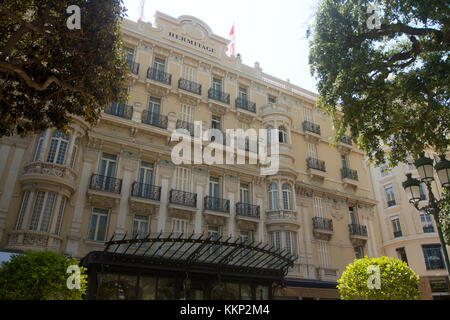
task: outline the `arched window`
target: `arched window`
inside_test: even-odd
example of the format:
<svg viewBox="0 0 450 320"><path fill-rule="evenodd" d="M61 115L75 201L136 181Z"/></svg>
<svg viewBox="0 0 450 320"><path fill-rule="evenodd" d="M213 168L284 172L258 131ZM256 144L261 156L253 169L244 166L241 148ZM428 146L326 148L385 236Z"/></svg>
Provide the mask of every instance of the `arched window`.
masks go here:
<svg viewBox="0 0 450 320"><path fill-rule="evenodd" d="M286 183L282 185L283 203L283 205L284 209L289 210L293 209L292 194L291 186L287 183Z"/></svg>
<svg viewBox="0 0 450 320"><path fill-rule="evenodd" d="M68 134L64 134L59 131L55 131L53 134L50 145L50 148L48 153L47 162L52 163L60 164L64 164L64 162L69 141L69 136Z"/></svg>
<svg viewBox="0 0 450 320"><path fill-rule="evenodd" d="M282 143L288 143L288 137L286 129L284 126L279 126L279 142Z"/></svg>
<svg viewBox="0 0 450 320"><path fill-rule="evenodd" d="M278 210L278 188L277 184L273 183L269 186L268 192L269 194L269 209L272 210Z"/></svg>

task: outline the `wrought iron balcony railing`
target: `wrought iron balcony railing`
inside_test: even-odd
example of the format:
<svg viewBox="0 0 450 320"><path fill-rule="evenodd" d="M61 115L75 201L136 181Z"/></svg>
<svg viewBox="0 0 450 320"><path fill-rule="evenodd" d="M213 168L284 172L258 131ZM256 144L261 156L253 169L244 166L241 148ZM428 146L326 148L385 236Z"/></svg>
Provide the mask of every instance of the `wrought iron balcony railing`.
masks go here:
<svg viewBox="0 0 450 320"><path fill-rule="evenodd" d="M367 237L368 235L367 231L367 227L362 225L356 224L349 224L349 232L350 236L362 236Z"/></svg>
<svg viewBox="0 0 450 320"><path fill-rule="evenodd" d="M169 199L170 203L195 208L197 205L197 194L192 193L183 191L177 190L172 189L170 192Z"/></svg>
<svg viewBox="0 0 450 320"><path fill-rule="evenodd" d="M186 121L181 120L177 120L176 127L176 129L183 129L187 130L190 134L192 137L194 134L194 124Z"/></svg>
<svg viewBox="0 0 450 320"><path fill-rule="evenodd" d="M333 224L331 219L328 219L320 217L313 217L313 228L316 229L329 231L333 231Z"/></svg>
<svg viewBox="0 0 450 320"><path fill-rule="evenodd" d="M351 146L353 145L352 141L349 137L345 136L337 139L339 140L338 141L346 144Z"/></svg>
<svg viewBox="0 0 450 320"><path fill-rule="evenodd" d="M211 99L227 104L230 104L230 94L217 90L213 88L210 88L208 91L208 98Z"/></svg>
<svg viewBox="0 0 450 320"><path fill-rule="evenodd" d="M130 120L131 120L133 112L133 108L132 106L128 106L125 104L114 102L104 108L104 112L108 114L124 118Z"/></svg>
<svg viewBox="0 0 450 320"><path fill-rule="evenodd" d="M392 207L396 205L396 200L388 200L387 203L388 207Z"/></svg>
<svg viewBox="0 0 450 320"><path fill-rule="evenodd" d="M246 203L238 202L240 203L236 203L236 215L241 216L256 218L260 219L260 206L254 205L253 205Z"/></svg>
<svg viewBox="0 0 450 320"><path fill-rule="evenodd" d="M150 200L160 201L161 193L161 187L151 185L137 182L133 182L131 196Z"/></svg>
<svg viewBox="0 0 450 320"><path fill-rule="evenodd" d="M303 129L304 131L308 131L319 135L321 134L320 125L318 125L309 121L304 121L303 124Z"/></svg>
<svg viewBox="0 0 450 320"><path fill-rule="evenodd" d="M150 67L147 71L147 78L170 86L171 85L172 75L162 71Z"/></svg>
<svg viewBox="0 0 450 320"><path fill-rule="evenodd" d="M199 84L197 83L186 79L180 78L178 82L178 88L195 94L200 95L201 95L201 90L202 88L201 84Z"/></svg>
<svg viewBox="0 0 450 320"><path fill-rule="evenodd" d="M345 178L353 180L358 181L358 174L356 170L354 170L344 167L345 168L341 168L341 174L343 180Z"/></svg>
<svg viewBox="0 0 450 320"><path fill-rule="evenodd" d="M144 110L142 114L142 123L158 127L163 129L167 129L168 123L168 116L157 113L149 112L148 110Z"/></svg>
<svg viewBox="0 0 450 320"><path fill-rule="evenodd" d="M313 169L321 171L326 172L325 162L314 158L308 157L307 160L307 168L309 169Z"/></svg>
<svg viewBox="0 0 450 320"><path fill-rule="evenodd" d="M90 189L95 190L102 191L119 194L121 193L122 180L117 178L111 177L95 174L94 173L91 177L90 185Z"/></svg>
<svg viewBox="0 0 450 320"><path fill-rule="evenodd" d="M256 103L250 101L246 99L243 99L239 97L235 99L236 108L238 108L243 109L251 112L256 113Z"/></svg>
<svg viewBox="0 0 450 320"><path fill-rule="evenodd" d="M394 234L394 238L401 237L402 236L402 232L400 229L399 231L395 231L393 232Z"/></svg>
<svg viewBox="0 0 450 320"><path fill-rule="evenodd" d="M130 72L133 74L138 75L139 71L140 64L132 61L127 61L127 64L128 62L130 68Z"/></svg>
<svg viewBox="0 0 450 320"><path fill-rule="evenodd" d="M230 201L225 199L218 198L216 197L206 196L204 200L205 209L208 210L220 212L225 213L230 213Z"/></svg>

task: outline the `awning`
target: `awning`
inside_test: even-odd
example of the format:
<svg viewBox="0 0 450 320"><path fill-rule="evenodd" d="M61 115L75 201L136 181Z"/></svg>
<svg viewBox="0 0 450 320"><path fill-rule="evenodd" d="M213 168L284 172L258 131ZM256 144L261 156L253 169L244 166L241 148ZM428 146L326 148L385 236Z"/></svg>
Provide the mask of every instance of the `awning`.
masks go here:
<svg viewBox="0 0 450 320"><path fill-rule="evenodd" d="M128 240L124 235L120 240L113 236L110 241L106 242L104 251L95 251L90 253L82 259L81 264L86 267L93 265L99 265L124 270L153 271L157 270L168 271L177 271L197 273L229 275L235 276L244 275L278 281L283 280L289 269L297 258L285 250L276 249L268 244L245 241L239 239L220 237L213 235L208 236L203 234L150 233L144 237L136 236Z"/></svg>

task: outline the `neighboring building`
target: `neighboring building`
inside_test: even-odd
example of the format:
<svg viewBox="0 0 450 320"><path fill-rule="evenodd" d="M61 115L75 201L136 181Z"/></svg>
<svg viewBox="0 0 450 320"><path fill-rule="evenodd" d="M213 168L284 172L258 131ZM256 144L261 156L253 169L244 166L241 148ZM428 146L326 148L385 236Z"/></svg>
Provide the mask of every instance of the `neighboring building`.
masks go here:
<svg viewBox="0 0 450 320"><path fill-rule="evenodd" d="M180 298L178 288L190 287L187 298L216 298L214 287L216 281L227 288L226 298L335 299L339 297L335 282L350 262L365 255L375 257L381 254L379 230L369 172L362 152L356 149L347 138L333 146L332 120L315 109L317 95L264 73L257 62L253 68L242 64L240 58L225 56L228 40L213 34L205 23L190 16L175 18L157 12L155 24L123 20L123 39L129 49L128 59L131 71L128 101L126 105L114 103L107 107L96 127L90 128L82 121L76 120L67 136L52 129L28 138L6 137L1 139L0 156L0 249L15 251L49 249L74 256L93 266L90 270L90 297L114 298ZM171 133L181 127L192 135L194 131L193 121L202 121L204 128L230 129L279 128L280 166L277 175L261 176L259 165L209 165L175 166L171 159L172 148L176 143L170 141ZM189 254L188 262L199 261L201 254L209 263L197 264L191 283L181 279L192 270L181 272L180 261L184 261L180 250L192 233L203 234L215 243L198 241L199 247ZM152 247L145 243L144 248L152 253L143 269L132 269L132 257L127 260L127 272L116 254L142 250L141 246L148 233L155 242L165 240ZM285 289L269 287L277 270L270 261L279 262L279 272L290 266ZM296 256L291 266L289 256L277 256L270 260L271 253L255 246L260 242ZM100 262L101 252L114 234L114 239L137 240L119 243L110 241L106 251L111 259L108 263ZM163 260L175 270L169 275L155 265ZM236 261L248 253L256 259L242 266ZM200 271L216 266L228 268L229 273ZM247 246L233 247L235 240L218 241L230 237ZM266 273L269 280L263 287L259 282ZM239 148L251 150L249 142ZM172 240L182 234L180 242ZM257 259L269 255L267 261ZM207 245L201 253L202 243Z"/></svg>
<svg viewBox="0 0 450 320"><path fill-rule="evenodd" d="M405 164L401 164L391 170L385 165L378 167L372 165L370 168L376 196L379 201L378 214L383 242L382 243L383 255L394 257L406 262L415 273L420 276L419 287L422 299L450 299L449 282L448 275L435 221L433 217L418 211L413 205L409 203L409 199L402 186L402 182L406 180L406 174L411 174L415 179L420 177L410 157ZM422 184L421 188L422 200L418 206L422 207L428 203L428 189ZM432 185L435 195L439 193L438 183L434 181ZM437 155L430 153L426 156L439 160Z"/></svg>

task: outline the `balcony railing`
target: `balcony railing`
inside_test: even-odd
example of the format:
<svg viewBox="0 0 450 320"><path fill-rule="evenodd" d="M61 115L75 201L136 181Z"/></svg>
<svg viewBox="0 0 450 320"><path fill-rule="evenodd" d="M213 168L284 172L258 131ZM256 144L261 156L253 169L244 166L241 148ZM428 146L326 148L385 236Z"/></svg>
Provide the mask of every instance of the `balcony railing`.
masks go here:
<svg viewBox="0 0 450 320"><path fill-rule="evenodd" d="M309 121L304 121L303 124L303 129L304 131L308 131L316 134L319 135L321 134L320 125L318 125Z"/></svg>
<svg viewBox="0 0 450 320"><path fill-rule="evenodd" d="M256 218L260 219L260 207L256 205L252 205L247 203L243 203L239 202L240 203L236 203L236 215L241 216Z"/></svg>
<svg viewBox="0 0 450 320"><path fill-rule="evenodd" d="M230 201L225 199L218 198L209 196L206 196L204 200L205 202L205 209L208 210L220 212L225 213L229 213L230 211Z"/></svg>
<svg viewBox="0 0 450 320"><path fill-rule="evenodd" d="M358 174L356 170L354 170L344 167L345 168L341 168L341 173L342 179L346 179L345 178L353 180L358 181Z"/></svg>
<svg viewBox="0 0 450 320"><path fill-rule="evenodd" d="M131 196L150 200L160 201L161 193L161 187L151 185L137 182L133 182Z"/></svg>
<svg viewBox="0 0 450 320"><path fill-rule="evenodd" d="M148 68L147 73L147 78L170 86L171 84L172 75L162 71L158 70L154 68Z"/></svg>
<svg viewBox="0 0 450 320"><path fill-rule="evenodd" d="M144 110L142 114L142 123L158 127L163 129L167 129L168 123L168 116L157 113L149 112L148 110Z"/></svg>
<svg viewBox="0 0 450 320"><path fill-rule="evenodd" d="M95 174L94 173L91 177L90 185L90 189L95 190L102 191L119 194L121 193L122 180L117 178L111 177Z"/></svg>
<svg viewBox="0 0 450 320"><path fill-rule="evenodd" d="M309 169L313 169L321 171L326 172L325 162L314 158L308 157L307 160L307 168Z"/></svg>
<svg viewBox="0 0 450 320"><path fill-rule="evenodd" d="M256 113L256 103L250 101L246 99L243 99L239 97L235 99L236 108L238 108L243 109L251 112Z"/></svg>
<svg viewBox="0 0 450 320"><path fill-rule="evenodd" d="M127 61L128 65L129 63L130 72L133 74L138 75L139 71L140 64L132 61Z"/></svg>
<svg viewBox="0 0 450 320"><path fill-rule="evenodd" d="M396 200L388 200L387 203L388 207L392 207L396 205Z"/></svg>
<svg viewBox="0 0 450 320"><path fill-rule="evenodd" d="M186 121L181 120L177 120L176 127L176 129L183 129L187 130L190 134L192 137L194 134L194 124Z"/></svg>
<svg viewBox="0 0 450 320"><path fill-rule="evenodd" d="M345 144L352 146L353 145L352 141L349 137L345 136L344 137L338 138L338 141Z"/></svg>
<svg viewBox="0 0 450 320"><path fill-rule="evenodd" d="M227 104L230 104L230 94L217 90L213 88L210 88L208 91L208 98L211 99Z"/></svg>
<svg viewBox="0 0 450 320"><path fill-rule="evenodd" d="M367 227L362 225L356 224L349 224L349 232L350 236L362 236L367 237L368 235L367 231Z"/></svg>
<svg viewBox="0 0 450 320"><path fill-rule="evenodd" d="M399 231L395 231L393 232L394 234L394 238L401 237L402 236L402 232L400 229Z"/></svg>
<svg viewBox="0 0 450 320"><path fill-rule="evenodd" d="M423 228L423 232L426 233L433 233L435 232L434 228L435 227L431 224L427 225L424 225Z"/></svg>
<svg viewBox="0 0 450 320"><path fill-rule="evenodd" d="M104 108L104 112L108 114L124 118L130 120L131 120L133 112L133 108L132 106L128 106L125 104L114 102Z"/></svg>
<svg viewBox="0 0 450 320"><path fill-rule="evenodd" d="M185 79L180 78L178 82L178 88L195 94L200 95L201 95L201 91L202 87L201 84Z"/></svg>
<svg viewBox="0 0 450 320"><path fill-rule="evenodd" d="M328 219L320 217L313 217L313 228L316 229L328 231L333 231L333 224L331 219Z"/></svg>
<svg viewBox="0 0 450 320"><path fill-rule="evenodd" d="M195 208L197 205L197 194L192 193L183 191L177 190L172 189L170 192L169 200L171 204L175 204Z"/></svg>

